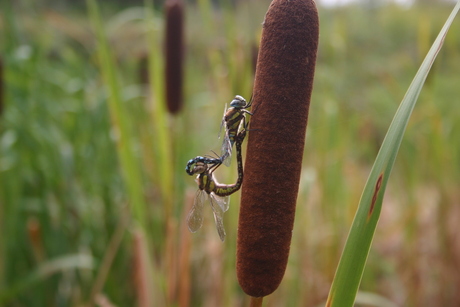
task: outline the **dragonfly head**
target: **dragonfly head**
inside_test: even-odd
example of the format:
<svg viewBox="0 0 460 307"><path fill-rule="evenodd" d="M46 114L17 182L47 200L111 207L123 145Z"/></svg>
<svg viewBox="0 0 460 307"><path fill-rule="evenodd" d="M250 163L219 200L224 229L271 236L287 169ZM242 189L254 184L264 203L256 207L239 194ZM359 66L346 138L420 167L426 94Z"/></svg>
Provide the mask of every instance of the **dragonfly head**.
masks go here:
<svg viewBox="0 0 460 307"><path fill-rule="evenodd" d="M242 109L247 107L247 103L245 99L242 96L236 95L234 99L231 101L230 106L235 108Z"/></svg>
<svg viewBox="0 0 460 307"><path fill-rule="evenodd" d="M186 167L185 171L186 169L187 174L192 175L197 174L195 173L200 173L200 169L204 166L206 167L206 164L202 163L205 158L199 156L195 158L188 161ZM202 172L205 170L201 171Z"/></svg>
<svg viewBox="0 0 460 307"><path fill-rule="evenodd" d="M191 173L194 174L199 174L203 173L208 169L208 165L205 163L200 161L200 162L195 163L195 164L192 169Z"/></svg>
<svg viewBox="0 0 460 307"><path fill-rule="evenodd" d="M206 171L219 166L222 162L220 159L212 159L204 157L198 156L197 157L188 161L186 166L186 170L187 174L191 175L204 173Z"/></svg>

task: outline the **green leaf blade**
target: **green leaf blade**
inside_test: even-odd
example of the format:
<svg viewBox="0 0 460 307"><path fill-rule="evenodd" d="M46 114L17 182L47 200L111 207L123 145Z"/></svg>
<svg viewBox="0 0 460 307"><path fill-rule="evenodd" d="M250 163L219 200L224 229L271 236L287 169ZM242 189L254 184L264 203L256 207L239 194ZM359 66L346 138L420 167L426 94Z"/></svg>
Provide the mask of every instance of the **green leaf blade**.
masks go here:
<svg viewBox="0 0 460 307"><path fill-rule="evenodd" d="M389 128L373 166L362 194L358 209L353 222L329 295L326 306L353 306L362 276L380 214L384 193L406 128L413 109L430 70L443 44L446 35L452 23L460 8L460 2L457 3L432 46L409 87L399 107Z"/></svg>

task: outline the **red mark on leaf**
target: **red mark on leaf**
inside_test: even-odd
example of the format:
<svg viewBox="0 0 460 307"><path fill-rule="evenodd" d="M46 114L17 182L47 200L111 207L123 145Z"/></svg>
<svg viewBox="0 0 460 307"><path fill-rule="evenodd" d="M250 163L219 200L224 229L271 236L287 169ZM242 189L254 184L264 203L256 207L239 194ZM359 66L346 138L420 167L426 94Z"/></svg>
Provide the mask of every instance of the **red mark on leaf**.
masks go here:
<svg viewBox="0 0 460 307"><path fill-rule="evenodd" d="M378 193L381 187L383 178L383 172L379 177L375 186L374 192L372 200L371 205L368 216L369 218L372 213L374 209L374 208Z"/></svg>

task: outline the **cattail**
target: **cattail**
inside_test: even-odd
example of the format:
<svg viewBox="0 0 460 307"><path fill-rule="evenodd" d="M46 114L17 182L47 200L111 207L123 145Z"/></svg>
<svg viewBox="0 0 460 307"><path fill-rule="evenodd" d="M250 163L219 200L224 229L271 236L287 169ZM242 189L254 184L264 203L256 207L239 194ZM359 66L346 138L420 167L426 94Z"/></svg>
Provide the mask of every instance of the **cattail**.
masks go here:
<svg viewBox="0 0 460 307"><path fill-rule="evenodd" d="M183 4L181 0L167 0L165 4L166 12L166 40L165 44L166 60L165 76L166 80L166 99L169 112L176 114L181 110L183 103L183 65L184 43L183 27L184 23L184 19Z"/></svg>
<svg viewBox="0 0 460 307"><path fill-rule="evenodd" d="M247 148L247 155L245 169L245 181L243 186L238 230L237 253L237 276L242 289L250 296L259 298L270 294L279 286L286 268L290 247L301 168L309 106L312 88L318 43L319 26L316 6L314 0L273 0L265 17L258 59L253 96L253 103L250 133Z"/></svg>
<svg viewBox="0 0 460 307"><path fill-rule="evenodd" d="M252 72L255 72L256 70L257 61L258 57L258 51L259 49L257 45L255 44L254 43L251 47L251 62L253 70Z"/></svg>

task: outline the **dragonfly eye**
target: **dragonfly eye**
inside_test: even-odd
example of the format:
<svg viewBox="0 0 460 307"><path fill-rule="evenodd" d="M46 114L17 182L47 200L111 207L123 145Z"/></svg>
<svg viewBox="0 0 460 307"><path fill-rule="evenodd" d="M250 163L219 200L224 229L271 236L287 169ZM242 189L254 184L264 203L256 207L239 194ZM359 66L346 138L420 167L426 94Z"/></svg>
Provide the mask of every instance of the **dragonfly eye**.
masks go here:
<svg viewBox="0 0 460 307"><path fill-rule="evenodd" d="M245 107L247 103L245 99L241 96L237 95L235 97L230 104L231 107L239 108L243 108Z"/></svg>
<svg viewBox="0 0 460 307"><path fill-rule="evenodd" d="M189 162L186 167L185 169L187 173L187 174L192 175L193 175L193 173L191 169L192 163Z"/></svg>
<svg viewBox="0 0 460 307"><path fill-rule="evenodd" d="M185 171L186 169L187 174L192 175L196 174L199 170L200 167L198 167L198 170L196 170L198 162L199 164L200 162L202 166L206 161L208 159L200 156L195 157L195 158L188 161L186 167Z"/></svg>
<svg viewBox="0 0 460 307"><path fill-rule="evenodd" d="M197 162L193 168L191 170L189 174L191 173L191 175L196 174L200 174L204 172L208 169L207 164L203 162Z"/></svg>

